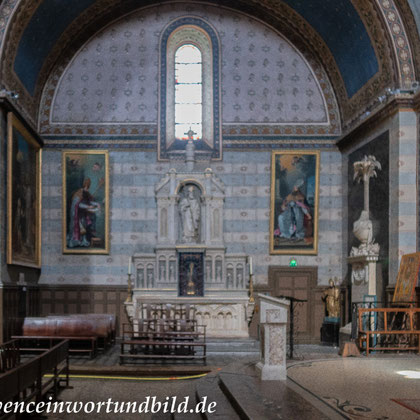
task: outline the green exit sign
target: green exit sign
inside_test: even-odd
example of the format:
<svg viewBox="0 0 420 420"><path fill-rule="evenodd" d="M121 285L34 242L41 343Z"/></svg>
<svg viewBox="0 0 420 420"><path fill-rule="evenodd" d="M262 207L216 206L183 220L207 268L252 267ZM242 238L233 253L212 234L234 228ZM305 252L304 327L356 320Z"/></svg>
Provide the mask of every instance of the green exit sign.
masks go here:
<svg viewBox="0 0 420 420"><path fill-rule="evenodd" d="M289 263L289 267L297 267L297 260L295 258L291 258Z"/></svg>

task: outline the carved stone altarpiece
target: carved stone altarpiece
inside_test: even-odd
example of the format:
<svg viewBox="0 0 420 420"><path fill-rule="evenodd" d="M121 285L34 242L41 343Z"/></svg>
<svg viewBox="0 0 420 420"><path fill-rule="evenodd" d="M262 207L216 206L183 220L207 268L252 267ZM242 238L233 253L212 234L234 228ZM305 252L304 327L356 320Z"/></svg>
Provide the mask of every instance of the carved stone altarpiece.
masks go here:
<svg viewBox="0 0 420 420"><path fill-rule="evenodd" d="M135 319L141 303L192 303L196 308L196 316L200 323L207 324L207 336L248 337L247 315L248 295L247 284L245 280L248 276L245 254L226 254L223 230L225 187L223 183L210 168L201 172L187 171L182 173L172 169L155 185L155 197L157 205L157 240L154 252L147 254L134 254L133 261L135 269L134 276L133 303L125 303L130 319ZM180 260L183 255L202 255L201 265L190 260L191 267L185 266L180 273ZM190 269L192 283L197 282L199 274L204 283L197 289L197 283L188 285L188 274Z"/></svg>

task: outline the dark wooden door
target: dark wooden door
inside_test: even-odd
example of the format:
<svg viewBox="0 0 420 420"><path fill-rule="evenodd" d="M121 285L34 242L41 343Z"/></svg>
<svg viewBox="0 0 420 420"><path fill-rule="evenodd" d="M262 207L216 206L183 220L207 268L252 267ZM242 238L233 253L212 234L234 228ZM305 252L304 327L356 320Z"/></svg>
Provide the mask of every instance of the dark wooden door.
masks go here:
<svg viewBox="0 0 420 420"><path fill-rule="evenodd" d="M295 342L300 343L320 343L320 329L323 321L324 313L324 305L322 299L322 293L325 287L318 287L317 282L317 267L303 267L291 268L287 266L270 266L268 276L268 284L271 295L275 297L286 296L293 297L298 299L307 300L307 302L295 303Z"/></svg>

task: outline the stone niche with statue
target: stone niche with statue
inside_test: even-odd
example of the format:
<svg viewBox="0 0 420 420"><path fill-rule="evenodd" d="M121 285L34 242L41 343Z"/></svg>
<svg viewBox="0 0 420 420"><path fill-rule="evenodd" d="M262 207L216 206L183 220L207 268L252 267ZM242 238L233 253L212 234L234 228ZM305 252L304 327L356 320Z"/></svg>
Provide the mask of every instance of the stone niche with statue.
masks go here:
<svg viewBox="0 0 420 420"><path fill-rule="evenodd" d="M125 304L130 320L138 319L142 304L169 303L187 303L194 305L198 322L207 326L206 332L209 337L248 337L248 321L247 316L250 312L248 292L248 272L246 254L227 254L224 239L224 210L225 186L210 168L200 172L179 172L173 168L155 185L155 196L157 204L157 241L154 252L149 254L134 254L133 259L134 272L132 301Z"/></svg>

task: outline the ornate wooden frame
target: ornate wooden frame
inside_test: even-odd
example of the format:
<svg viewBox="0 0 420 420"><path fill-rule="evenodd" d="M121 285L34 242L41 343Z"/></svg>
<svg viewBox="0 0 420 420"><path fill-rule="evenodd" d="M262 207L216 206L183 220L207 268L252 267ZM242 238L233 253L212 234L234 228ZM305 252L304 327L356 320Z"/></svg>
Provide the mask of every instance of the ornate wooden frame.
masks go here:
<svg viewBox="0 0 420 420"><path fill-rule="evenodd" d="M318 213L319 191L319 169L320 151L288 150L281 151L273 151L271 157L271 189L270 212L270 238L269 245L271 254L305 255L316 255L318 251ZM280 199L284 201L291 192L293 187L287 186L287 191L279 191L284 188L281 185L279 172L276 167L276 163L279 163L281 158L284 157L288 165L295 166L299 163L299 159L303 158L311 156L315 159L313 170L302 180L307 188L309 181L307 180L311 179L314 197L312 206L308 207L313 226L313 231L311 237L306 237L306 229L304 239L295 241L303 243L294 245L293 239L283 240L289 238L280 238L280 231L277 219L280 212ZM297 176L305 177L303 172L299 173L297 168L292 168L294 173L295 181L297 182ZM284 247L280 245L281 240L286 243ZM287 175L289 168L283 169ZM284 187L286 182L282 182Z"/></svg>
<svg viewBox="0 0 420 420"><path fill-rule="evenodd" d="M41 163L42 153L41 146L13 113L9 111L8 116L8 162L7 195L8 228L7 243L7 263L12 264L37 268L41 268ZM23 241L28 239L30 227L31 220L35 225L32 231L33 237L33 243L23 245ZM27 145L28 154L21 150L16 151L16 143L23 139L23 146ZM23 250L20 256L15 247L20 240L21 249L25 248L30 254L25 256ZM17 179L18 173L17 163L25 163L21 166L21 178ZM17 218L23 216L21 221ZM23 229L26 237L24 240ZM26 158L32 160L26 162ZM21 179L26 176L27 180Z"/></svg>
<svg viewBox="0 0 420 420"><path fill-rule="evenodd" d="M420 267L420 251L415 253L407 254L402 256L395 289L392 302L395 303L402 303L406 302L408 303L413 301L415 297L415 290L418 278L418 275Z"/></svg>
<svg viewBox="0 0 420 420"><path fill-rule="evenodd" d="M109 244L109 155L107 150L69 150L62 152L62 183L63 187L62 198L62 252L65 254L69 253L78 254L109 254L110 245ZM67 241L68 225L67 221L68 215L68 193L71 194L67 190L67 168L68 158L71 156L86 156L89 155L103 155L104 171L104 175L103 179L104 183L104 201L105 203L103 207L105 212L104 217L104 242L103 246L95 248L88 248L78 247L72 248L68 247Z"/></svg>

